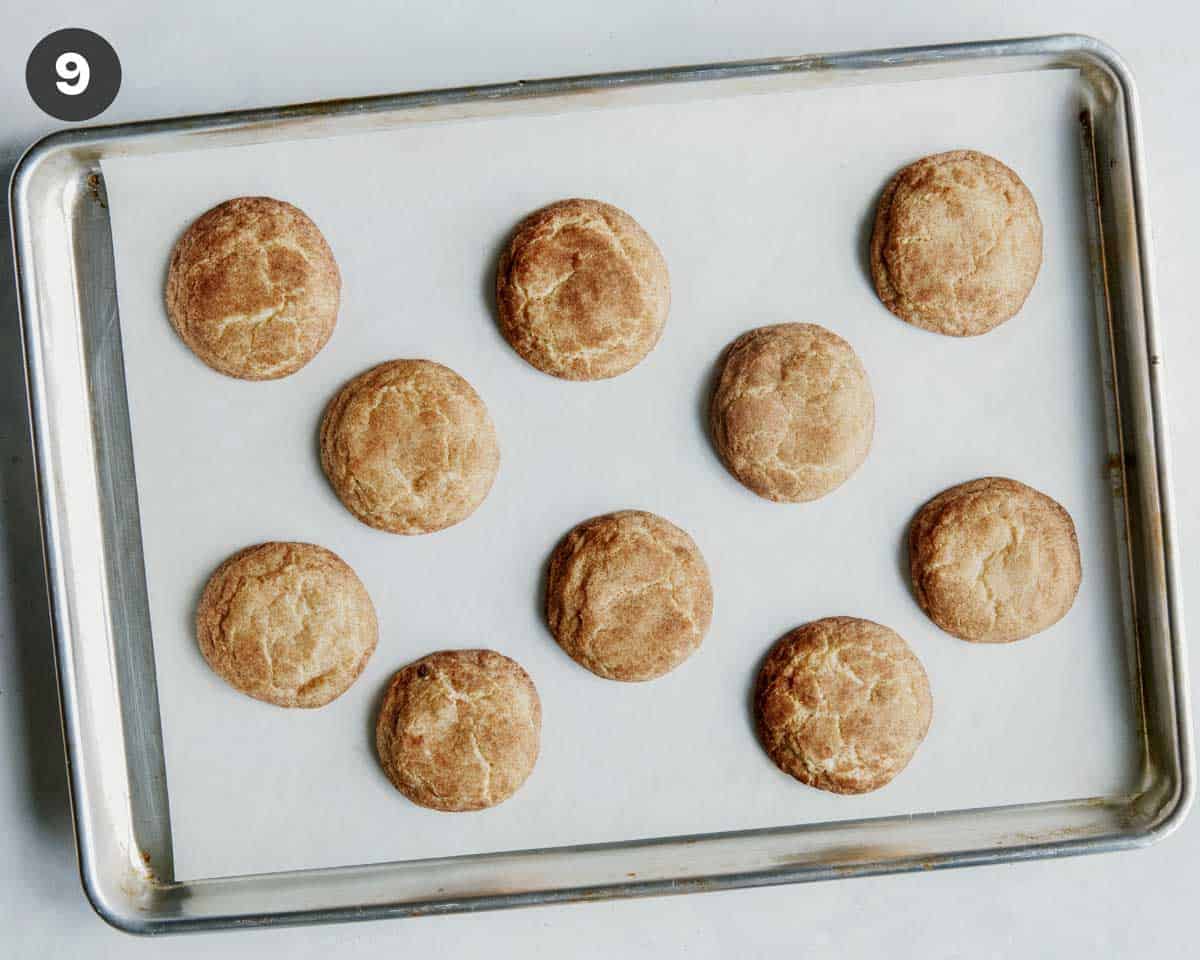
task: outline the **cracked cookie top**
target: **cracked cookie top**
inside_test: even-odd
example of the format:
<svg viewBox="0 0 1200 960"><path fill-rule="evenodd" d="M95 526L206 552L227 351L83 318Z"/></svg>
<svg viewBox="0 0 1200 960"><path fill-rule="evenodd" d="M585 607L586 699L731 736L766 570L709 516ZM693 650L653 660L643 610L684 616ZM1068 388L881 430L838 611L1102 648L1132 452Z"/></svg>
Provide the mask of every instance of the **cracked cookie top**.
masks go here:
<svg viewBox="0 0 1200 960"><path fill-rule="evenodd" d="M242 549L219 566L206 584L196 614L196 634L201 653L215 672L235 688L255 698L286 707L319 707L342 695L359 676L377 645L377 621L371 599L355 572L333 552L309 543L269 542Z"/></svg>
<svg viewBox="0 0 1200 960"><path fill-rule="evenodd" d="M743 334L724 351L720 375L710 405L710 424L715 448L733 475L756 494L779 503L815 500L837 488L863 463L869 450L874 428L874 400L867 374L853 348L835 333L815 324L790 323L759 328Z"/></svg>
<svg viewBox="0 0 1200 960"><path fill-rule="evenodd" d="M376 746L381 763L392 784L415 804L450 812L477 810L497 805L513 795L532 772L540 749L541 705L534 682L518 663L492 650L454 650L432 653L395 673L386 691L376 725Z"/></svg>
<svg viewBox="0 0 1200 960"><path fill-rule="evenodd" d="M653 513L628 510L592 518L573 528L554 550L549 566L546 600L547 624L559 644L574 660L601 677L626 681L645 681L661 676L683 663L700 645L712 621L713 598L708 569L698 548L688 533Z"/></svg>
<svg viewBox="0 0 1200 960"><path fill-rule="evenodd" d="M1042 259L1042 226L1033 195L1019 177L1000 161L976 151L959 150L926 157L902 169L887 185L879 202L870 248L871 271L877 294L886 307L901 319L924 329L955 336L976 336L994 328L1018 313L1035 283Z"/></svg>
<svg viewBox="0 0 1200 960"><path fill-rule="evenodd" d="M631 369L653 349L662 334L669 308L669 277L664 257L646 231L626 212L597 200L571 199L554 203L532 214L519 224L499 261L496 282L497 305L501 332L520 356L539 370L567 380L594 380L614 377Z"/></svg>
<svg viewBox="0 0 1200 960"><path fill-rule="evenodd" d="M927 676L920 661L899 634L880 624L852 617L832 617L803 625L783 637L772 649L759 672L755 701L758 732L763 747L779 768L809 786L840 794L864 793L887 785L909 762L928 731L932 714L932 701Z"/></svg>
<svg viewBox="0 0 1200 960"><path fill-rule="evenodd" d="M388 532L413 535L434 532L462 521L478 508L490 490L499 467L500 454L494 426L485 404L468 382L449 368L428 360L393 360L378 365L349 381L330 401L323 418L319 440L322 467L342 503L363 523Z"/></svg>
<svg viewBox="0 0 1200 960"><path fill-rule="evenodd" d="M950 488L930 500L913 519L909 533L910 570L914 590L920 606L939 627L958 638L976 642L1011 642L1036 634L1060 620L1072 606L1081 582L1081 559L1075 528L1070 515L1058 502L1033 488L1010 479L992 477L975 480Z"/></svg>
<svg viewBox="0 0 1200 960"><path fill-rule="evenodd" d="M277 379L296 372L317 354L332 335L338 313L341 281L335 258L320 230L304 212L285 202L265 197L240 197L222 203L195 220L175 245L170 261L165 296L168 318L184 342L203 362L221 373L247 380Z"/></svg>

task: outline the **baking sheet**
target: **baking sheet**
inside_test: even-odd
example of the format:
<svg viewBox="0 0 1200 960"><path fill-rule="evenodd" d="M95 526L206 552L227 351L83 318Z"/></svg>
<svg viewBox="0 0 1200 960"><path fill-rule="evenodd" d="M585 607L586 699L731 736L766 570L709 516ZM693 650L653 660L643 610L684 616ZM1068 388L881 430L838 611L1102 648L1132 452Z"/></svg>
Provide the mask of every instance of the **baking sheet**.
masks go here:
<svg viewBox="0 0 1200 960"><path fill-rule="evenodd" d="M396 132L103 162L111 215L178 879L714 831L1117 793L1134 785L1139 754L1122 628L1098 351L1087 256L1073 77L1058 73L809 91L413 126ZM1021 173L1038 200L1045 228L1045 266L1022 314L990 335L965 341L938 337L900 323L875 301L863 261L876 195L897 167L921 155L964 145L994 153ZM498 336L490 306L495 256L515 222L531 209L564 196L598 196L629 210L655 237L671 266L673 307L662 343L635 371L610 381L572 385L537 373ZM172 243L195 216L226 197L258 192L290 200L309 212L327 236L343 271L343 304L334 338L311 365L284 381L244 384L209 371L173 335L161 298ZM759 659L783 632L814 617L846 613L883 621L906 637L927 666L935 698L932 730L909 768L886 789L859 798L836 797L803 787L777 771L755 743L748 698ZM394 537L357 524L327 487L316 456L316 432L326 399L351 375L390 357L432 357L468 377L489 405L501 441L503 464L489 499L465 524L428 537ZM853 343L870 374L878 406L875 442L865 466L833 495L809 505L775 505L751 495L727 474L710 449L704 415L715 360L725 343L751 326L793 320L823 323ZM267 539L307 539L338 551L361 575L379 611L381 643L360 681L338 701L318 711L286 711L239 696L209 671L195 645L190 620L209 572L234 549ZM938 632L911 599L901 545L910 516L932 493L986 473L1015 476L1057 497L1075 516L1083 555L1084 583L1070 615L1043 635L1009 647L975 647ZM715 587L715 622L701 651L671 675L646 685L617 684L591 676L559 650L541 622L541 572L555 541L579 519L626 506L654 510L690 530L709 562ZM477 814L445 815L415 807L390 787L373 754L374 711L395 668L437 648L489 645L519 660L536 680L545 710L541 759L527 784L509 803Z"/></svg>

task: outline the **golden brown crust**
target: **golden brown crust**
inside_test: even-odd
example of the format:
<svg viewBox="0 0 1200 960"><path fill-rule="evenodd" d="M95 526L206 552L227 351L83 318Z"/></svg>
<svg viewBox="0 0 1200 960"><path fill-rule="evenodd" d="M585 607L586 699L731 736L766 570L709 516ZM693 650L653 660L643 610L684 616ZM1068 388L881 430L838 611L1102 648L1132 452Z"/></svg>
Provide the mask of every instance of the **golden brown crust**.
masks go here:
<svg viewBox="0 0 1200 960"><path fill-rule="evenodd" d="M710 424L715 448L733 476L758 495L778 503L815 500L839 486L863 463L869 450L874 428L874 400L867 374L853 348L841 338L819 325L791 323L753 329L736 339L724 352L721 373L710 405Z"/></svg>
<svg viewBox="0 0 1200 960"><path fill-rule="evenodd" d="M546 602L547 623L559 644L576 661L599 676L622 681L647 681L673 670L698 649L712 621L713 598L708 569L698 547L686 532L653 513L629 510L591 518L572 529L553 552L549 569Z"/></svg>
<svg viewBox="0 0 1200 960"><path fill-rule="evenodd" d="M801 626L780 639L765 660L758 677L755 702L759 739L772 760L786 773L811 786L842 795L873 791L889 783L909 762L928 731L932 715L932 702L927 675L919 659L899 635L878 623L850 617L831 617Z"/></svg>
<svg viewBox="0 0 1200 960"><path fill-rule="evenodd" d="M1056 501L1033 488L1011 479L988 477L955 486L934 497L919 512L911 524L909 538L911 579L919 605L936 624L951 635L974 642L1011 642L1036 634L1060 620L1072 606L1081 582L1081 561L1076 531L1069 513Z"/></svg>
<svg viewBox="0 0 1200 960"><path fill-rule="evenodd" d="M518 663L492 650L456 650L433 653L403 668L392 677L379 713L376 729L376 747L384 770L395 787L416 804L441 811L470 811L498 805L517 791L534 769L540 746L541 708L537 691L529 675Z"/></svg>
<svg viewBox="0 0 1200 960"><path fill-rule="evenodd" d="M268 542L245 548L224 561L208 580L196 613L196 632L200 650L212 669L232 686L254 698L285 707L320 707L344 693L361 673L376 646L378 630L375 612L367 591L353 570L334 553L318 545L290 542Z"/></svg>
<svg viewBox="0 0 1200 960"><path fill-rule="evenodd" d="M890 311L905 321L925 329L954 336L975 336L989 331L1018 313L1034 284L1042 261L1042 225L1033 196L1018 176L1000 161L973 150L958 150L926 157L900 170L885 189L878 206L870 253L872 275L879 298Z"/></svg>
<svg viewBox="0 0 1200 960"><path fill-rule="evenodd" d="M570 380L593 380L614 377L631 369L653 349L662 334L669 308L669 276L664 258L646 231L623 210L596 200L573 199L556 202L530 215L518 225L498 264L496 294L501 333L528 363L551 375Z"/></svg>
<svg viewBox="0 0 1200 960"><path fill-rule="evenodd" d="M320 351L333 333L339 307L341 280L336 261L323 235L309 217L293 205L267 197L239 197L216 206L193 222L176 244L171 257L165 295L168 317L181 338L202 361L221 373L247 380L277 379L298 371Z"/></svg>
<svg viewBox="0 0 1200 960"><path fill-rule="evenodd" d="M449 368L428 360L393 360L378 365L347 382L329 403L322 422L320 438L321 465L341 501L361 521L378 529L401 534L423 534L443 529L464 520L485 500L497 473L500 456L494 425L483 401L467 381Z"/></svg>

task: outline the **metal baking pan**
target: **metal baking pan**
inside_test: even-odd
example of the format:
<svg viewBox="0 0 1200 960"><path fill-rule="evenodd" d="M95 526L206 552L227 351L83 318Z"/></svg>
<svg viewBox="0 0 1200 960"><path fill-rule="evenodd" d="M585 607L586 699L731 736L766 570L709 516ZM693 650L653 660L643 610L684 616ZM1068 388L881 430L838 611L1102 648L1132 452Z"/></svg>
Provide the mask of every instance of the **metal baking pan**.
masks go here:
<svg viewBox="0 0 1200 960"><path fill-rule="evenodd" d="M11 184L13 231L53 628L82 883L97 912L117 928L144 934L238 926L306 923L469 911L543 903L713 890L1102 852L1145 845L1169 833L1189 810L1194 784L1185 658L1156 315L1137 98L1130 71L1109 47L1085 36L1067 36L783 58L423 92L62 132L33 146L18 165ZM595 106L765 78L802 89L1053 69L1077 74L1079 155L1089 212L1089 247L1108 428L1108 464L1118 531L1120 582L1139 757L1135 789L1120 794L770 828L183 881L175 876L162 736L109 217L100 163L103 159L395 129L425 120L505 116L563 97Z"/></svg>

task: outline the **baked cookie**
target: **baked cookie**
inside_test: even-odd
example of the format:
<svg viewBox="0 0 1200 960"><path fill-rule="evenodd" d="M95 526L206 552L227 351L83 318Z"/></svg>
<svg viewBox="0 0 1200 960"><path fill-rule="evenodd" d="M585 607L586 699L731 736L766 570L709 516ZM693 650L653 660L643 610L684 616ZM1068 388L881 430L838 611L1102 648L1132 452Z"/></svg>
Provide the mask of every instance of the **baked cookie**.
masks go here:
<svg viewBox="0 0 1200 960"><path fill-rule="evenodd" d="M1042 262L1042 226L1033 196L1018 176L1000 161L976 151L958 150L926 157L900 170L886 187L878 205L870 251L871 271L878 296L888 309L903 320L925 329L953 336L972 336L985 333L1017 314L1032 289Z"/></svg>
<svg viewBox="0 0 1200 960"><path fill-rule="evenodd" d="M547 622L559 645L577 662L601 677L626 681L642 681L660 677L682 663L699 647L712 621L713 596L707 566L696 544L686 532L655 514L629 510L591 518L572 529L556 548L549 564L546 604Z"/></svg>
<svg viewBox="0 0 1200 960"><path fill-rule="evenodd" d="M614 377L631 369L653 349L662 334L669 308L669 276L664 258L646 231L624 211L597 200L573 199L556 202L530 215L518 225L499 262L495 287L501 332L519 355L539 370L567 380L594 380Z"/></svg>
<svg viewBox="0 0 1200 960"><path fill-rule="evenodd" d="M380 709L376 729L376 747L383 767L394 786L412 801L424 807L451 812L477 810L497 805L516 793L534 768L540 746L541 708L537 691L527 672L514 661L492 650L454 650L434 653L404 667L393 676Z"/></svg>
<svg viewBox="0 0 1200 960"><path fill-rule="evenodd" d="M269 542L245 548L229 558L214 571L204 590L195 616L198 647L213 670L231 685L249 696L285 707L320 707L344 693L361 673L377 644L377 619L371 599L355 572L333 552L309 543Z"/></svg>
<svg viewBox="0 0 1200 960"><path fill-rule="evenodd" d="M710 422L715 448L732 474L744 485L762 497L776 502L797 502L818 499L838 487L862 464L870 447L874 426L874 397L863 365L850 345L829 330L814 324L789 323L753 329L738 338L724 351L721 373L711 401Z"/></svg>
<svg viewBox="0 0 1200 960"><path fill-rule="evenodd" d="M899 634L872 621L849 617L832 617L809 623L790 632L773 647L759 673L755 699L758 734L766 751L779 768L807 785L839 794L855 794L873 791L889 783L909 762L928 731L932 714L932 701L927 676L920 661Z"/></svg>
<svg viewBox="0 0 1200 960"><path fill-rule="evenodd" d="M203 362L221 373L247 380L277 379L298 371L320 351L333 333L339 306L341 278L333 253L319 229L305 213L288 203L267 197L242 197L223 202L193 222L176 244L170 260L165 297L169 320L184 342Z"/></svg>
<svg viewBox="0 0 1200 960"><path fill-rule="evenodd" d="M1053 499L1031 487L1010 479L990 477L971 481L946 490L929 501L914 518L909 533L911 579L919 605L938 626L955 637L976 642L1008 642L1026 638L1058 622L1072 606L1081 582L1081 560L1075 528L1069 513Z"/></svg>
<svg viewBox="0 0 1200 960"><path fill-rule="evenodd" d="M346 383L328 404L320 431L321 466L341 501L359 520L375 528L399 534L425 534L451 526L467 518L485 499L497 473L500 456L494 426L484 402L467 381L449 368L428 360L393 360L378 365Z"/></svg>

